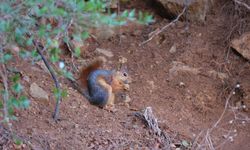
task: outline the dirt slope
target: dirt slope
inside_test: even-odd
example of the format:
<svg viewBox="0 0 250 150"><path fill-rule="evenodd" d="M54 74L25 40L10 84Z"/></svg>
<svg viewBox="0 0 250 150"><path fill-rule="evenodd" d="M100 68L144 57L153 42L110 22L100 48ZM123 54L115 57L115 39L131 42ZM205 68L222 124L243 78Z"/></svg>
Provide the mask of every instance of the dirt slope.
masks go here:
<svg viewBox="0 0 250 150"><path fill-rule="evenodd" d="M31 107L27 110L17 112L19 120L13 122L14 130L21 136L32 143L32 145L38 149L73 149L77 150L88 149L157 149L159 144L159 139L151 134L146 126L138 119L133 115L134 109L139 110L143 109L148 106L151 106L160 123L160 127L173 138L175 142L185 140L193 142L198 135L202 131L206 132L217 121L224 110L226 99L229 93L229 89L233 87L236 81L240 82L244 93L248 94L250 87L249 78L249 65L245 65L246 61L240 56L230 52L228 59L228 63L225 59L227 48L224 43L226 30L225 29L226 21L219 9L215 9L213 14L208 15L207 22L203 25L197 24L190 24L187 33L185 30L185 23L179 22L143 46L138 45L147 39L149 33L167 24L167 21L157 17L155 24L148 26L142 26L131 24L120 29L120 33L109 40L105 41L99 41L100 45L93 44L89 49L88 53L92 52L94 47L98 47L111 50L114 54L106 66L110 68L114 67L117 63L120 56L124 57L128 59L127 65L131 76L133 80L129 94L132 100L130 109L121 105L117 105L118 112L111 113L89 104L87 100L77 92L64 83L63 87L69 89L69 95L61 104L61 121L54 123L51 117L55 104L52 92L53 87L53 83L49 75L37 66L30 67L24 62L14 65L22 70L24 75L30 78L28 82L24 80L23 83L26 87L28 95L29 86L32 82L36 82L50 94L50 101L31 99ZM246 150L250 148L250 127L249 122L235 119L233 108L228 108L219 125L210 133L213 142L217 149L238 149ZM151 11L142 1L138 1L128 8L139 7ZM250 116L250 112L234 111L246 116ZM229 131L233 138L233 142L229 139L225 138ZM176 51L169 51L174 44L176 47ZM241 101L236 92L235 101ZM66 55L65 60L70 59ZM204 137L203 133L200 137ZM245 66L244 69L240 66Z"/></svg>

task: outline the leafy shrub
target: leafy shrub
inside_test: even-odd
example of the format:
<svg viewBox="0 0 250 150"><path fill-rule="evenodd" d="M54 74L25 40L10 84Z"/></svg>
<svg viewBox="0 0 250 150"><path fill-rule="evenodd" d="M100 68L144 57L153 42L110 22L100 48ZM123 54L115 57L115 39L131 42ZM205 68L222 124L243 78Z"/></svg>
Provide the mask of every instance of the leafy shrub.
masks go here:
<svg viewBox="0 0 250 150"><path fill-rule="evenodd" d="M19 108L27 108L29 105L29 101L22 92L23 88L19 81L21 76L17 74L11 75L8 70L10 61L13 60L13 48L8 48L14 45L19 51L19 56L25 61L31 60L31 64L39 60L43 59L43 61L47 61L46 55L49 59L46 65L50 71L54 79L57 80L52 74L56 72L49 65L49 63L57 64L60 59L61 50L59 46L60 42L68 43L70 39L81 42L88 38L89 34L88 32L90 28L97 28L103 24L111 26L118 26L126 24L129 21L136 21L139 23L148 23L152 22L152 16L146 13L139 12L137 20L136 17L135 10L130 11L126 10L119 15L110 12L107 5L108 3L103 0L49 0L45 1L41 0L2 0L0 3L0 53L1 77L2 79L0 91L3 99L0 103L0 107L3 111L2 115L7 122L9 118L15 118L13 115L14 109ZM56 86L54 93L58 103L65 92L61 90L59 86ZM73 75L62 67L58 75L63 75L71 79ZM79 48L74 49L75 56L79 56Z"/></svg>

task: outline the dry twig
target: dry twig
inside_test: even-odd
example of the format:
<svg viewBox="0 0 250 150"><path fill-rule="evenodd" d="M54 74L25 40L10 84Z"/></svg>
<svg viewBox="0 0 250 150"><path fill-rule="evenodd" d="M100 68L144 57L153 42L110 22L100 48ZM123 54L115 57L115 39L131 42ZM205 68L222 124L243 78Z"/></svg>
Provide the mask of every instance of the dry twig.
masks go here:
<svg viewBox="0 0 250 150"><path fill-rule="evenodd" d="M1 66L0 71L0 75L2 79L4 88L3 99L3 113L4 121L6 121L9 129L11 130L11 126L9 122L8 106L9 96L8 81L7 72L6 67L4 63L2 63ZM3 54L3 49L0 50L1 55L0 57L4 57L2 56Z"/></svg>
<svg viewBox="0 0 250 150"><path fill-rule="evenodd" d="M163 142L164 146L164 149L169 150L170 148L171 140L169 136L163 131L159 128L157 119L156 118L153 114L152 109L151 107L145 107L147 108L142 111L144 112L136 112L135 115L136 116L143 120L144 121L145 121L148 126L152 129L155 134L163 139L164 143Z"/></svg>
<svg viewBox="0 0 250 150"><path fill-rule="evenodd" d="M78 73L79 71L75 65L74 60L74 53L72 49L72 45L67 41L66 43L67 47L71 54L71 62L73 66L73 69L77 71ZM73 23L73 19L71 19L68 25L67 24L65 35L68 36L68 31L70 27Z"/></svg>
<svg viewBox="0 0 250 150"><path fill-rule="evenodd" d="M215 150L216 148L214 146L213 142L211 138L211 134L214 130L214 129L218 127L218 125L222 120L224 116L229 105L229 102L232 97L235 93L235 89L237 88L237 84L230 92L226 100L226 101L223 112L221 114L219 118L213 125L213 126L205 131L205 135L202 139L200 143L197 142L200 137L202 133L199 134L195 141L195 143L193 143L192 149L198 149L196 150L204 149L204 146L208 146L210 150ZM202 144L203 143L205 144Z"/></svg>
<svg viewBox="0 0 250 150"><path fill-rule="evenodd" d="M151 35L149 39L141 43L140 46L141 46L152 40L153 38L162 32L175 23L179 20L182 15L186 12L187 8L187 6L185 6L182 11L176 18L177 19L175 19L163 27L159 30L158 29L150 33Z"/></svg>
<svg viewBox="0 0 250 150"><path fill-rule="evenodd" d="M238 4L243 6L249 10L250 10L250 6L247 4L238 0L234 0L234 2Z"/></svg>
<svg viewBox="0 0 250 150"><path fill-rule="evenodd" d="M41 47L38 43L37 41L33 40L33 43L36 48L36 49L38 53L41 57L43 61L48 69L51 75L53 80L54 80L55 86L58 91L60 91L60 85L55 73L53 69L50 65L45 57L42 53L42 51L43 51L47 48L45 47L41 48ZM59 93L57 97L56 95L56 105L55 110L53 115L53 119L56 121L58 120L59 110L61 100L61 96Z"/></svg>

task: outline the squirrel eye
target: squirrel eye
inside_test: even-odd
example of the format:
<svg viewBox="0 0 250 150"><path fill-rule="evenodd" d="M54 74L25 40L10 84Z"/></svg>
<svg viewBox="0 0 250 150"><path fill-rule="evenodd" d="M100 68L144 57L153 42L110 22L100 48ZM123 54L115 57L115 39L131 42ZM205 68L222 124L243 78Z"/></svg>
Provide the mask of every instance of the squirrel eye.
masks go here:
<svg viewBox="0 0 250 150"><path fill-rule="evenodd" d="M125 72L124 71L123 76L127 77L129 75Z"/></svg>

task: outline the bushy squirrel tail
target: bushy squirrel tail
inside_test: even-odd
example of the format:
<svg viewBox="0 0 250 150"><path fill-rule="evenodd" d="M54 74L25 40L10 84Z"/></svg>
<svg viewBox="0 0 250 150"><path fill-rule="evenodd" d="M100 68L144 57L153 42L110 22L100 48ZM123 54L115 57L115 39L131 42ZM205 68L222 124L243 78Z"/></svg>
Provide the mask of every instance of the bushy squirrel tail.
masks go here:
<svg viewBox="0 0 250 150"><path fill-rule="evenodd" d="M90 100L91 96L90 98L88 91L84 88L83 88L77 83L78 82L69 78L68 79L71 83L73 88L75 89L80 93L86 98Z"/></svg>
<svg viewBox="0 0 250 150"><path fill-rule="evenodd" d="M88 99L90 100L91 99L88 92L87 87L87 80L90 73L95 70L101 67L106 61L107 60L103 57L99 57L97 58L90 64L86 67L81 70L79 79L77 80L80 80L81 84L78 83L75 79L67 78L71 83L74 89L75 89Z"/></svg>
<svg viewBox="0 0 250 150"><path fill-rule="evenodd" d="M87 81L88 77L91 72L100 68L106 61L107 60L103 57L97 57L93 62L86 67L82 69L80 73L80 77L79 78L82 85L82 86L86 88L87 86Z"/></svg>

